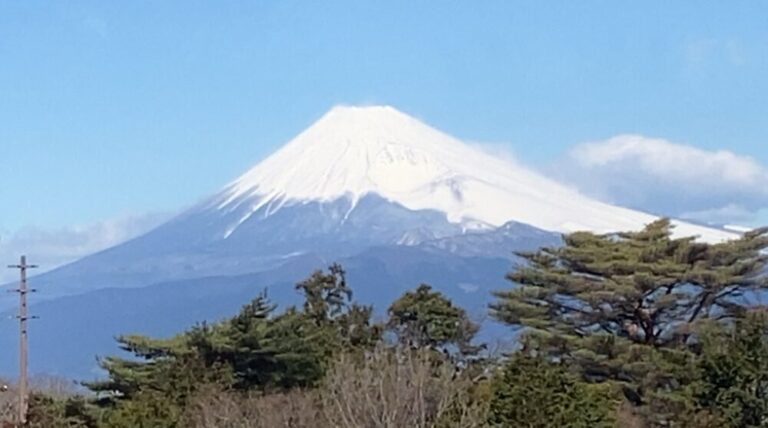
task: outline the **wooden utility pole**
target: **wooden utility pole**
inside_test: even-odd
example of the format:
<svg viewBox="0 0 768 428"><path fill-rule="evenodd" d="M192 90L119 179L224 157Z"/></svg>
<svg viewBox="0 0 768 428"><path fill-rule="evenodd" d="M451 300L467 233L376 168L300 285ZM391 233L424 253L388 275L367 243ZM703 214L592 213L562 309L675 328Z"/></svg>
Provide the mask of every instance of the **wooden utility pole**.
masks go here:
<svg viewBox="0 0 768 428"><path fill-rule="evenodd" d="M28 339L27 322L29 318L28 311L27 293L36 291L28 289L27 284L27 270L38 266L26 264L26 256L21 256L19 265L9 265L8 268L20 269L20 279L19 288L11 291L18 293L20 297L19 306L19 311L17 317L19 321L19 365L20 371L19 375L18 396L18 420L21 427L27 425L27 419L29 403L28 388Z"/></svg>

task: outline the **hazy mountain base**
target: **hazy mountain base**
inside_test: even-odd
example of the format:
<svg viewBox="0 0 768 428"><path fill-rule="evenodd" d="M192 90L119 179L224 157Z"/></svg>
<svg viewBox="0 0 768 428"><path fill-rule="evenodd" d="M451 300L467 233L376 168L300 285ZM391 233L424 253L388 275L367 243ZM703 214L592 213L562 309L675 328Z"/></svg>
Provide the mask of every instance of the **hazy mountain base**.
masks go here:
<svg viewBox="0 0 768 428"><path fill-rule="evenodd" d="M309 272L326 265L319 257L302 256L279 268L265 272L235 276L200 278L129 289L108 289L39 303L33 306L33 312L41 317L31 323L30 332L31 371L39 373L53 373L77 379L86 379L95 377L96 356L114 353L114 336L130 331L159 336L169 335L197 322L218 320L235 312L243 304L266 288L271 300L283 306L298 302L300 297L293 288L294 284ZM489 292L504 285L503 273L510 268L511 261L500 258L460 257L443 252L410 247L377 247L341 261L347 268L349 281L358 285L355 290L355 300L376 305L377 312L411 285L425 282L433 284L467 308L470 314L482 319L490 298ZM7 317L0 327L0 348L16 349L16 324ZM510 336L486 321L481 335L488 340ZM0 362L0 370L5 373L16 373L15 355L7 354Z"/></svg>

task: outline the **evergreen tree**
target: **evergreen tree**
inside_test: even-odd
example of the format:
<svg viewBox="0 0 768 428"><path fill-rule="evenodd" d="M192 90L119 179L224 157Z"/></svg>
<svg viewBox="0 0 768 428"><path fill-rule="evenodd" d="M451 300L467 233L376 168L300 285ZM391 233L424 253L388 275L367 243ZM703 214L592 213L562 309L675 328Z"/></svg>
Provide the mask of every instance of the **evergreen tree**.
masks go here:
<svg viewBox="0 0 768 428"><path fill-rule="evenodd" d="M328 338L323 336L323 330L314 324L311 318L293 309L276 316L272 315L275 308L263 293L243 308L234 318L212 325L202 324L170 339L155 339L142 336L125 336L117 338L121 348L134 354L134 359L109 357L102 360L101 365L109 374L108 380L86 384L89 388L119 400L132 399L141 391L152 390L162 391L172 386L183 390L185 396L188 389L200 384L219 383L242 389L303 386L319 380L327 352ZM179 385L184 380L190 385Z"/></svg>
<svg viewBox="0 0 768 428"><path fill-rule="evenodd" d="M336 327L342 347L348 350L355 349L371 350L382 339L383 326L372 321L373 311L373 306L353 303L343 314L336 319Z"/></svg>
<svg viewBox="0 0 768 428"><path fill-rule="evenodd" d="M279 315L273 315L275 308L263 295L244 307L238 315L221 325L219 334L202 335L196 348L200 349L201 345L208 348L207 357L208 364L219 362L231 369L235 380L234 387L241 389L255 389L269 387L289 388L295 386L306 386L316 381L321 377L327 339L323 335L323 331L314 324L310 318L292 308Z"/></svg>
<svg viewBox="0 0 768 428"><path fill-rule="evenodd" d="M472 345L472 341L480 326L471 321L463 309L454 305L452 301L438 291L433 291L430 285L422 284L416 290L406 292L389 307L387 327L395 333L401 343L415 347L428 347L446 350L451 346L463 354L472 354L477 352L478 348Z"/></svg>
<svg viewBox="0 0 768 428"><path fill-rule="evenodd" d="M346 285L343 269L338 265L333 265L327 274L319 271L297 285L306 298L302 309L291 307L278 315L264 292L247 304L233 318L212 324L200 324L170 339L158 339L135 335L118 337L120 348L133 354L134 358L107 357L101 360L101 365L108 373L108 379L85 384L97 394L99 403L108 410L109 426L122 427L136 426L167 427L177 426L189 399L203 386L214 384L223 389L266 392L271 390L314 386L322 379L335 354L348 351L352 348L370 347L379 341L381 329L371 322L372 308L350 303L351 291Z"/></svg>
<svg viewBox="0 0 768 428"><path fill-rule="evenodd" d="M314 272L310 277L296 285L296 289L302 291L304 298L304 313L315 320L319 325L333 319L343 313L352 297L352 290L347 286L346 281L345 272L340 265L334 263L329 268L328 274L321 271Z"/></svg>
<svg viewBox="0 0 768 428"><path fill-rule="evenodd" d="M726 426L736 428L759 427L768 427L768 315L761 311L752 313L745 319L728 326L717 326L704 334L701 343L701 353L695 365L697 380L693 385L692 390L696 408L719 416Z"/></svg>
<svg viewBox="0 0 768 428"><path fill-rule="evenodd" d="M585 428L616 427L616 413L619 402L609 386L590 384L582 381L563 366L518 352L505 366L501 373L496 376L492 382L492 393L488 421L490 426L501 428L516 428L520 427L537 428L562 427Z"/></svg>
<svg viewBox="0 0 768 428"><path fill-rule="evenodd" d="M319 271L314 272L310 277L296 285L296 289L302 292L304 299L304 314L314 321L317 326L331 330L331 334L335 336L327 339L339 346L349 346L359 348L370 348L380 339L382 330L380 326L372 323L373 307L352 303L352 290L347 286L345 270L338 264L332 264L326 273Z"/></svg>
<svg viewBox="0 0 768 428"><path fill-rule="evenodd" d="M660 219L639 232L599 235L581 232L565 236L565 246L521 254L528 263L507 277L519 287L494 293L498 300L491 305L493 316L506 323L526 327L529 338L527 342L548 357L577 367L587 379L620 381L624 384L627 397L637 404L645 403L654 396L670 405L669 412L675 412L676 391L681 383L690 381L689 365L696 324L702 320L726 321L741 318L746 313L748 300L764 292L768 282L764 274L768 259L764 251L768 245L766 229L748 233L739 239L714 245L696 242L693 238L672 239L670 221Z"/></svg>
<svg viewBox="0 0 768 428"><path fill-rule="evenodd" d="M100 426L98 417L94 415L98 413L84 398L79 396L61 397L56 397L35 391L30 396L30 403L27 426L30 428L96 428Z"/></svg>
<svg viewBox="0 0 768 428"><path fill-rule="evenodd" d="M173 361L175 357L183 354L185 349L183 341L184 336L178 336L168 340L154 339L138 335L120 336L116 339L121 349L134 355L133 359L126 359L114 356L110 356L99 360L100 365L108 374L108 378L104 380L84 383L89 388L99 394L104 401L109 401L115 398L124 399L132 399L144 387L153 383L159 373L167 369Z"/></svg>

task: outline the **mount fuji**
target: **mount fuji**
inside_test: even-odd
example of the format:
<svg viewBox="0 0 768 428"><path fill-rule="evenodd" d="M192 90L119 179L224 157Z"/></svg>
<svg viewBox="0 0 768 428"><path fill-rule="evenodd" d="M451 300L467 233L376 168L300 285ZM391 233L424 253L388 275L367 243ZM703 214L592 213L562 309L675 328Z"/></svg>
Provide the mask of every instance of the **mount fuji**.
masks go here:
<svg viewBox="0 0 768 428"><path fill-rule="evenodd" d="M603 233L639 229L658 218L649 214L599 202L509 160L499 158L437 130L393 108L384 106L334 108L272 155L210 197L144 235L31 279L40 292L31 309L42 317L32 328L32 370L80 377L92 375L95 356L114 352L113 335L128 332L167 335L198 321L216 319L231 313L266 286L273 301L288 305L298 298L291 285L316 269L338 260L345 266L358 300L375 305L379 311L406 289L428 281L481 317L491 290L507 286L503 276L513 265L516 251L560 244L560 234L581 230ZM675 234L714 243L736 237L734 233L674 220ZM3 322L0 346L12 346L11 324ZM10 310L13 301L3 298L0 308ZM0 371L13 367L13 361L2 361Z"/></svg>
<svg viewBox="0 0 768 428"><path fill-rule="evenodd" d="M217 209L227 212L239 210L242 216L224 232L224 239L262 207L268 206L267 215L286 205L309 201L331 201L346 197L351 202L350 212L362 197L373 194L412 210L434 210L443 214L450 223L462 225L463 229L492 228L513 221L556 232L571 232L579 230L606 232L637 229L654 220L655 216L595 201L510 161L498 158L472 147L390 107L375 106L371 107L336 107L273 155L236 180L214 199ZM696 235L707 241L727 240L729 233L676 221L676 230L681 235Z"/></svg>

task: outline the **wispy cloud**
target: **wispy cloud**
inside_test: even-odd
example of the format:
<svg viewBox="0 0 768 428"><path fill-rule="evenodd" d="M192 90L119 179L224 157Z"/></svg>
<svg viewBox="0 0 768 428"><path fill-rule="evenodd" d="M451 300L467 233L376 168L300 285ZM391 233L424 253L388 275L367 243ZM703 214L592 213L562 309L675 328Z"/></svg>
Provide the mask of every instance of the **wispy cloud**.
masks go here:
<svg viewBox="0 0 768 428"><path fill-rule="evenodd" d="M636 135L620 135L607 140L582 144L575 146L553 171L561 179L576 186L584 192L610 202L672 216L683 217L703 222L726 223L734 222L751 224L759 220L758 212L768 206L768 168L749 156L739 155L727 150L705 150L688 145L671 142L667 140Z"/></svg>
<svg viewBox="0 0 768 428"><path fill-rule="evenodd" d="M0 260L3 268L8 264L15 263L20 255L27 255L30 261L41 266L41 271L49 270L135 237L158 225L168 218L168 214L147 214L145 215L123 216L86 225L51 229L29 227L10 233L0 234ZM0 269L0 283L4 283L15 279L18 274L8 269Z"/></svg>

